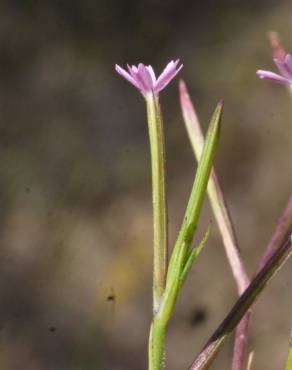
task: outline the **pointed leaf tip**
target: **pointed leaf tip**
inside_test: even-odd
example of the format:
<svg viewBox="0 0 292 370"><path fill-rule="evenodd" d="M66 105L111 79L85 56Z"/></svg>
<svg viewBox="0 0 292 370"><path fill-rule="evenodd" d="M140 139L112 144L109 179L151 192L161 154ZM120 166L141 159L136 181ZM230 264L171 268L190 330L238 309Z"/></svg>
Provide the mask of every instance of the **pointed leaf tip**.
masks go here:
<svg viewBox="0 0 292 370"><path fill-rule="evenodd" d="M224 105L224 99L223 99L219 100L219 101L217 105L219 107L222 109L223 109Z"/></svg>
<svg viewBox="0 0 292 370"><path fill-rule="evenodd" d="M187 88L186 84L183 79L180 79L179 84L179 93L180 97L181 105L184 106L189 103L190 99Z"/></svg>
<svg viewBox="0 0 292 370"><path fill-rule="evenodd" d="M224 101L222 98L217 104L210 122L210 127L208 128L219 126L220 128L221 124L221 120L224 106Z"/></svg>
<svg viewBox="0 0 292 370"><path fill-rule="evenodd" d="M222 98L217 104L217 105L213 114L211 121L211 126L215 125L220 127L221 125L221 121L224 105L224 101Z"/></svg>
<svg viewBox="0 0 292 370"><path fill-rule="evenodd" d="M190 250L188 255L186 258L185 264L181 274L181 278L182 284L183 284L194 263L206 244L209 238L211 231L211 225L209 225L207 230L203 238L199 244L191 250Z"/></svg>
<svg viewBox="0 0 292 370"><path fill-rule="evenodd" d="M189 121L197 120L195 109L191 100L189 94L185 81L182 79L180 79L179 84L179 95L182 112L185 117L186 120Z"/></svg>

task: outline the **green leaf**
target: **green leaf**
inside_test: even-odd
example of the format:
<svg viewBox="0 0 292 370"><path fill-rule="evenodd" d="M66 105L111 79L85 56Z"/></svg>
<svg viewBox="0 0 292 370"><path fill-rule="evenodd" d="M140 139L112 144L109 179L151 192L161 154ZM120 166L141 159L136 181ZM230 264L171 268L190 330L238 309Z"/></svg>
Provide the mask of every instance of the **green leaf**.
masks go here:
<svg viewBox="0 0 292 370"><path fill-rule="evenodd" d="M196 230L200 215L212 166L214 160L219 138L221 118L224 103L220 101L216 108L210 123L202 155L199 163L194 182L182 225L174 248L171 257L167 273L167 278L165 291L160 304L159 309L157 314L164 323L168 323L176 302L177 297L182 286L182 275L187 262L191 255L190 248L195 230ZM190 258L195 257L195 255Z"/></svg>
<svg viewBox="0 0 292 370"><path fill-rule="evenodd" d="M207 189L211 206L221 234L227 257L238 288L238 293L241 294L250 283L249 279L240 255L239 247L235 233L231 217L227 207L227 204L220 186L215 170L214 168L211 173ZM204 144L204 139L199 120L188 92L185 82L181 80L179 85L180 93L180 99L183 116L188 135L197 161L200 159Z"/></svg>
<svg viewBox="0 0 292 370"><path fill-rule="evenodd" d="M221 117L222 116L223 102L220 102L216 108L210 123L202 155L199 163L191 193L186 210L183 222L170 260L167 276L167 285L172 285L174 277L173 270L174 272L178 254L184 244L187 254L188 255L193 236L197 226L201 211L211 170L219 140Z"/></svg>
<svg viewBox="0 0 292 370"><path fill-rule="evenodd" d="M199 255L206 244L207 240L209 239L210 233L210 227L209 227L206 232L203 238L199 244L199 245L194 248L190 251L185 263L182 273L180 277L181 281L181 284L183 284L192 266Z"/></svg>
<svg viewBox="0 0 292 370"><path fill-rule="evenodd" d="M174 308L181 286L181 272L184 267L187 249L186 251L186 244L183 244L180 249L176 257L176 262L174 265L172 273L173 278L172 280L172 284L167 284L164 294L162 298L156 318L161 324L165 327L170 318Z"/></svg>

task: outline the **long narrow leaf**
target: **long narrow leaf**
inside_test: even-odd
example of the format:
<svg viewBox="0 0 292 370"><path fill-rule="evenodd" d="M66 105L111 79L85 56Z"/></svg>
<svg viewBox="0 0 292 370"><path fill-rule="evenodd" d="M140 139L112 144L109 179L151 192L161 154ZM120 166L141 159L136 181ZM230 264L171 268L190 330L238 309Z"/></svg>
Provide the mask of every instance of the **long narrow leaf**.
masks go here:
<svg viewBox="0 0 292 370"><path fill-rule="evenodd" d="M211 206L221 234L225 249L238 289L239 295L243 292L249 284L249 279L240 256L238 242L234 231L233 224L216 174L213 168L208 185L208 194ZM181 106L185 124L194 153L198 161L200 160L205 141L198 118L191 100L189 96L185 82L181 80L179 85Z"/></svg>
<svg viewBox="0 0 292 370"><path fill-rule="evenodd" d="M218 143L220 131L220 126L223 107L223 101L218 103L218 104L212 117L202 155L199 163L191 193L186 210L182 225L170 259L167 277L167 285L172 285L174 276L173 275L178 255L183 244L185 246L188 254L193 237L195 230L196 230L208 182Z"/></svg>
<svg viewBox="0 0 292 370"><path fill-rule="evenodd" d="M189 368L189 370L205 370L210 367L216 355L224 343L229 334L233 331L241 319L271 279L280 269L284 264L292 252L292 248L291 233L285 242L279 249L275 251L266 264L257 274L249 286L237 301L221 324L211 337L203 349Z"/></svg>
<svg viewBox="0 0 292 370"><path fill-rule="evenodd" d="M186 261L180 278L181 278L182 285L183 284L192 266L206 244L207 240L209 239L210 233L210 227L209 227L199 245L194 248L190 251Z"/></svg>
<svg viewBox="0 0 292 370"><path fill-rule="evenodd" d="M193 186L181 228L172 253L168 268L166 286L165 290L157 315L162 322L167 322L170 318L172 312L174 308L179 291L182 285L181 278L187 259L189 255L194 233L197 227L205 195L210 174L219 140L220 128L223 105L223 100L218 104L212 117L207 135L206 141L196 174Z"/></svg>

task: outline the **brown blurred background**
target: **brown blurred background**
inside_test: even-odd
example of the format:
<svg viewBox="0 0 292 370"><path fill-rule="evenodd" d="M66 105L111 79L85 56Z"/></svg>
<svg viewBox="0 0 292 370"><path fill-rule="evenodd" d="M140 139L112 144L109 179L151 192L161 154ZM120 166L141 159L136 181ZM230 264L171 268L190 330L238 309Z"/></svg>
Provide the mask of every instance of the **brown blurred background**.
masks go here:
<svg viewBox="0 0 292 370"><path fill-rule="evenodd" d="M11 0L0 2L0 185L1 189L0 308L0 370L129 370L146 369L148 331L151 318L151 185L147 130L144 102L137 92L114 72L114 64L151 63L159 72L170 59L180 58L185 65L180 75L186 80L204 129L218 100L223 97L226 103L221 141L216 164L232 213L248 271L252 274L291 191L292 101L284 87L260 80L255 75L256 69L274 69L267 40L267 32L272 29L278 30L287 49L292 51L292 1L269 0L240 1L236 0L206 1L58 0ZM168 332L166 368L170 370L186 369L189 364L236 298L235 286L224 254L222 244L214 224L212 238L191 274L179 302ZM292 317L291 260L264 293L255 307L248 350L255 350L255 370L284 369ZM160 96L165 119L171 242L179 227L196 168L180 112L176 79ZM232 342L229 340L213 369L228 369L232 352ZM202 235L212 215L206 205L197 238Z"/></svg>

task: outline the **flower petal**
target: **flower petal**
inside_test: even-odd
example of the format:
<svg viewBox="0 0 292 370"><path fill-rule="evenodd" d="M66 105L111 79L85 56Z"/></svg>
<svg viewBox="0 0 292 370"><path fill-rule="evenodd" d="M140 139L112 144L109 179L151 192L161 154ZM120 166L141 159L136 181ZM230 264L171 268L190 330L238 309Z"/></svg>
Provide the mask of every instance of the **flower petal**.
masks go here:
<svg viewBox="0 0 292 370"><path fill-rule="evenodd" d="M182 64L177 70L176 67L179 62L179 60L174 61L176 62L170 61L167 65L161 74L158 78L155 84L154 89L156 93L157 93L163 89L164 89L167 84L173 79L183 66Z"/></svg>
<svg viewBox="0 0 292 370"><path fill-rule="evenodd" d="M127 64L127 68L128 68L130 74L135 81L139 90L142 91L143 91L145 87L142 80L142 83L139 78L139 74L138 69L136 66L132 65L132 67Z"/></svg>
<svg viewBox="0 0 292 370"><path fill-rule="evenodd" d="M137 88L140 89L140 87L133 77L125 70L118 65L116 63L115 68L115 70L123 77L129 82Z"/></svg>
<svg viewBox="0 0 292 370"><path fill-rule="evenodd" d="M153 87L156 82L156 78L155 73L151 65L145 67L148 69L148 70L151 76L153 85Z"/></svg>
<svg viewBox="0 0 292 370"><path fill-rule="evenodd" d="M139 62L138 69L139 76L143 82L143 83L145 87L148 92L153 90L153 82L151 74L147 68L146 68L144 64L140 63Z"/></svg>
<svg viewBox="0 0 292 370"><path fill-rule="evenodd" d="M265 79L284 84L292 84L292 80L290 80L275 73L268 71L263 70L259 70L255 73L262 79Z"/></svg>
<svg viewBox="0 0 292 370"><path fill-rule="evenodd" d="M279 60L275 58L274 61L278 69L283 76L289 79L292 79L292 61L287 58L288 56L287 54L284 61Z"/></svg>
<svg viewBox="0 0 292 370"><path fill-rule="evenodd" d="M133 85L141 91L145 98L148 94L153 94L158 96L158 93L172 80L182 67L182 64L178 69L177 66L179 60L169 62L166 67L158 79L156 79L155 73L151 65L146 66L140 62L137 66L131 65L133 66L127 65L128 71L125 70L118 65L115 65L115 69L119 74Z"/></svg>
<svg viewBox="0 0 292 370"><path fill-rule="evenodd" d="M285 58L285 62L290 72L290 76L292 79L292 56L289 54L287 54Z"/></svg>

